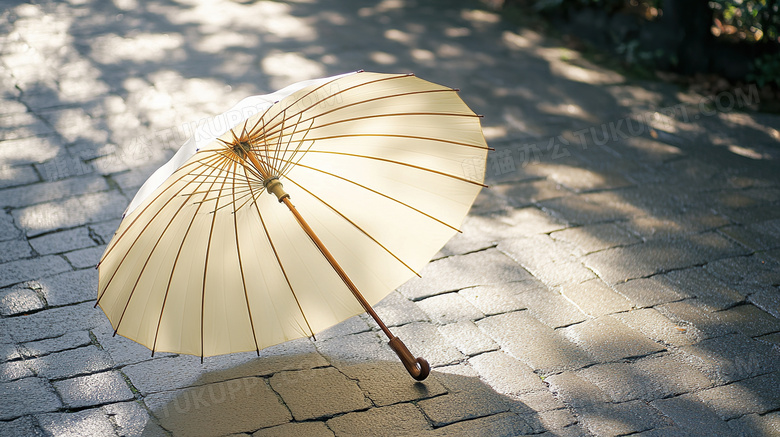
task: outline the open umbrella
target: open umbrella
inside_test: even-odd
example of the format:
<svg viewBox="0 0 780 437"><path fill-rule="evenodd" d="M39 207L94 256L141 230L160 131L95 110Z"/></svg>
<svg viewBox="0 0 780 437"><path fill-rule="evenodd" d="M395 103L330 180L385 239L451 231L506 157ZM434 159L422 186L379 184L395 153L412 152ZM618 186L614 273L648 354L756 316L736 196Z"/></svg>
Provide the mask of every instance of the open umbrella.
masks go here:
<svg viewBox="0 0 780 437"><path fill-rule="evenodd" d="M117 333L157 351L209 356L260 349L292 339L312 335L366 310L390 339L389 343L412 376L420 381L430 373L425 359L415 358L370 307L411 277L453 236L483 185L487 148L478 119L453 90L412 76L360 72L297 83L274 94L249 98L204 126L142 186L128 208L99 265L98 302Z"/></svg>

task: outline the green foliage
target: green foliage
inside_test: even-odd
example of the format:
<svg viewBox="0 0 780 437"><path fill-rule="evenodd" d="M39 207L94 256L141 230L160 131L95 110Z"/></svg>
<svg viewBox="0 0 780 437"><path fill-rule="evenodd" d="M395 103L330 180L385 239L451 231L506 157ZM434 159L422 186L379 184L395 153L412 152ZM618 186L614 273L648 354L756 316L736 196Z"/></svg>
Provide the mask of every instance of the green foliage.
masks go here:
<svg viewBox="0 0 780 437"><path fill-rule="evenodd" d="M724 26L733 26L733 29L750 39L777 43L780 36L780 0L714 0L709 2L710 6L715 14L716 19L720 20Z"/></svg>
<svg viewBox="0 0 780 437"><path fill-rule="evenodd" d="M763 87L765 85L771 85L780 86L780 55L774 54L768 54L754 60L752 67L753 71L748 75L747 79L756 83L759 87Z"/></svg>

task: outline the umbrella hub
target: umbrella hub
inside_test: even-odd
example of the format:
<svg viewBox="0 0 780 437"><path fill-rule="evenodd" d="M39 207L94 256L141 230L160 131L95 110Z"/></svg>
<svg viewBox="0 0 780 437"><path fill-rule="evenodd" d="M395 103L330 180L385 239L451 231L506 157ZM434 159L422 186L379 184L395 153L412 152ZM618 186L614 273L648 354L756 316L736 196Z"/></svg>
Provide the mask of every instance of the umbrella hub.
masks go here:
<svg viewBox="0 0 780 437"><path fill-rule="evenodd" d="M283 184L280 182L278 177L275 176L264 180L263 184L268 192L274 194L278 199L281 204L284 198L289 197L289 195L283 188Z"/></svg>

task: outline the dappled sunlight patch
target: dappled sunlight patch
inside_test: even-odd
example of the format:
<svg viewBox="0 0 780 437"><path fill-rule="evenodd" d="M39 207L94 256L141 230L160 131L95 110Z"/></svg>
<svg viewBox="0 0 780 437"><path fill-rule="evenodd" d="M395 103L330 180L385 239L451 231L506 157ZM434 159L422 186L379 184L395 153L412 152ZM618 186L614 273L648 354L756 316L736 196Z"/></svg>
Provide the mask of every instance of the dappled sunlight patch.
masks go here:
<svg viewBox="0 0 780 437"><path fill-rule="evenodd" d="M183 35L173 34L140 33L129 37L124 37L114 34L96 37L91 43L90 55L96 62L104 64L117 64L127 60L135 63L169 61L173 59L181 59L186 56L181 47L184 41Z"/></svg>
<svg viewBox="0 0 780 437"><path fill-rule="evenodd" d="M528 29L522 29L517 32L505 31L502 34L502 40L507 47L512 48L521 48L523 49L535 47L541 43L542 37L538 33Z"/></svg>
<svg viewBox="0 0 780 437"><path fill-rule="evenodd" d="M559 48L553 48L537 47L533 51L548 62L552 74L572 81L596 85L602 85L620 83L625 82L625 77L613 71L598 68L587 63L583 66L575 65L575 63L583 63L584 61L578 53L567 50L563 51Z"/></svg>
<svg viewBox="0 0 780 437"><path fill-rule="evenodd" d="M275 89L280 89L291 83L309 79L325 75L325 68L319 63L311 60L299 53L289 52L290 53L274 52L262 59L261 63L261 67L264 73L273 76L271 80L271 87Z"/></svg>
<svg viewBox="0 0 780 437"><path fill-rule="evenodd" d="M398 60L396 56L385 52L378 51L374 51L369 54L370 59L378 64L383 65L391 65L397 63Z"/></svg>

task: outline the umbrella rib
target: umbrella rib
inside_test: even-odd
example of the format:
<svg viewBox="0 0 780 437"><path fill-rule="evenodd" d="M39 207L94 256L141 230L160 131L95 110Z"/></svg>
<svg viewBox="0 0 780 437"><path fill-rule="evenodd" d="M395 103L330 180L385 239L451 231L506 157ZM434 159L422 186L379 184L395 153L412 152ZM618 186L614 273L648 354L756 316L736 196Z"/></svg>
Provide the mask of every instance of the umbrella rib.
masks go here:
<svg viewBox="0 0 780 437"><path fill-rule="evenodd" d="M182 180L182 179L190 174L184 171L181 176L177 180L170 184L145 206L139 212L133 220L111 246L107 248L98 265L102 262L125 235L152 204L170 189L178 182ZM192 161L179 168L176 172L178 172L199 162L200 161ZM184 189L182 188L172 197L175 197ZM216 159L216 157L211 156L210 159Z"/></svg>
<svg viewBox="0 0 780 437"><path fill-rule="evenodd" d="M332 122L311 127L310 130L314 130L338 124L374 118L401 116L431 116L454 117L479 118L479 116L475 114L452 113L438 112L405 112L401 113L397 113L377 114L337 120Z"/></svg>
<svg viewBox="0 0 780 437"><path fill-rule="evenodd" d="M100 292L94 306L97 307L97 306L110 285L119 269L143 233L165 207L177 197L186 187L186 185L178 190L176 194L170 197L165 203L144 226L144 227L133 241L113 272L102 292ZM146 206L145 206L117 239L115 244L110 247L103 256L103 260L107 257L111 249L117 246L119 242L133 226L146 212L157 199L169 189L182 180L189 174L185 173L180 176L175 182L171 184L157 196Z"/></svg>
<svg viewBox="0 0 780 437"><path fill-rule="evenodd" d="M308 140L306 138L310 131L311 125L310 123L309 129L304 130L303 136L298 142L297 146L292 154L289 159L282 161L284 163L281 169L278 170L278 174L282 175L289 171L290 168L295 166L313 146L315 142L312 142L306 150L299 156L298 161L294 161L295 155L299 153L301 148L303 147L303 143Z"/></svg>
<svg viewBox="0 0 780 437"><path fill-rule="evenodd" d="M301 167L316 171L345 181L353 184L368 191L391 200L404 206L439 223L457 232L461 233L462 231L455 227L437 218L414 207L400 200L364 185L352 180L318 168L298 163ZM287 177L288 181L289 177Z"/></svg>
<svg viewBox="0 0 780 437"><path fill-rule="evenodd" d="M268 242L274 254L275 259L289 288L292 295L295 300L301 314L313 338L314 333L304 312L286 271L268 230L262 215L259 209L259 206L256 201L254 204L259 218Z"/></svg>
<svg viewBox="0 0 780 437"><path fill-rule="evenodd" d="M309 150L308 153L316 153L337 155L355 157L375 160L399 165L444 176L464 182L483 187L488 187L485 184L462 177L448 173L404 162L374 156L331 151Z"/></svg>
<svg viewBox="0 0 780 437"><path fill-rule="evenodd" d="M384 81L410 77L414 76L410 74L404 74L388 77L384 77L354 85L345 89L332 94L329 94L325 97L316 101L307 107L297 112L298 113L303 113L315 107L328 99L339 95L363 86L365 86ZM308 96L322 88L344 78L338 78L330 81L315 88L288 105L284 110L279 112L269 120L269 122L273 121L278 115L290 108ZM275 129L279 126L280 122L278 122L269 129L271 130ZM281 123L285 122L283 119Z"/></svg>
<svg viewBox="0 0 780 437"><path fill-rule="evenodd" d="M149 262L162 238L162 237L169 228L176 216L183 208L187 203L185 200L174 215L171 220L169 220L164 229L155 243L139 273L132 289L131 290L117 325L114 331L115 336L120 326L130 302L131 301L138 284ZM151 220L149 223L157 217L157 213ZM162 207L158 212L162 210Z"/></svg>
<svg viewBox="0 0 780 437"><path fill-rule="evenodd" d="M201 346L201 363L203 362L204 354L204 326L205 304L205 300L206 284L209 260L213 232L217 214L213 214L209 232L208 242L207 243L202 284L201 309L201 317L200 330L201 336L200 340ZM223 183L219 188L219 194L216 201L216 208L219 208L219 201L224 185ZM226 158L225 163L230 162ZM212 188L216 181L216 179L212 184ZM223 169L228 167L226 164Z"/></svg>
<svg viewBox="0 0 780 437"><path fill-rule="evenodd" d="M155 337L152 349L152 356L154 354L161 324L169 293L172 282L184 244L188 236L198 212L202 206L201 202L197 207L188 225L180 244L169 276L163 301L155 333ZM185 200L180 208L180 211L187 203ZM198 186L198 188L205 183L205 181L201 181ZM193 192L189 197L195 194ZM212 182L212 187L213 185L215 182ZM176 214L178 216L178 210Z"/></svg>
<svg viewBox="0 0 780 437"><path fill-rule="evenodd" d="M388 133L384 134L376 133L358 133L354 134L344 134L313 138L309 139L312 141L336 139L354 137L385 137L398 138L422 140L445 143L484 150L490 150L490 147L477 144L473 144L440 138L414 135L396 134Z"/></svg>
<svg viewBox="0 0 780 437"><path fill-rule="evenodd" d="M249 301L245 275L241 258L241 252L238 234L237 216L235 207L236 201L236 196L235 183L232 187L233 202L232 203L234 207L233 214L234 229L236 245L236 250L241 277L243 290L245 297L248 315L255 345L258 357L260 354L260 349L258 344L250 305ZM233 170L236 174L236 169L238 164L234 162L233 165Z"/></svg>
<svg viewBox="0 0 780 437"><path fill-rule="evenodd" d="M287 177L288 180L326 206L370 239L414 274L419 277L421 277L421 275L411 267L398 256L376 239L360 226L346 216L333 206L313 193L291 178Z"/></svg>
<svg viewBox="0 0 780 437"><path fill-rule="evenodd" d="M308 119L302 120L300 122L306 122L315 118L320 117L345 109L355 106L397 97L403 97L411 95L426 94L443 92L450 93L457 93L457 91L453 89L429 89L427 90L415 91L403 93L391 94L381 96L363 100L343 105L316 115ZM479 117L478 115L471 113L473 114L456 114L470 117ZM275 134L279 131L275 130L277 126L276 125L270 133ZM301 114L311 109L311 107L299 112Z"/></svg>

